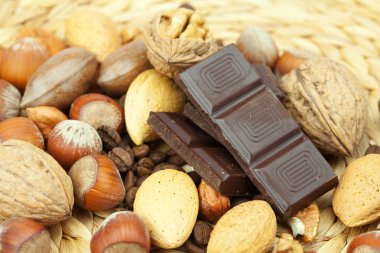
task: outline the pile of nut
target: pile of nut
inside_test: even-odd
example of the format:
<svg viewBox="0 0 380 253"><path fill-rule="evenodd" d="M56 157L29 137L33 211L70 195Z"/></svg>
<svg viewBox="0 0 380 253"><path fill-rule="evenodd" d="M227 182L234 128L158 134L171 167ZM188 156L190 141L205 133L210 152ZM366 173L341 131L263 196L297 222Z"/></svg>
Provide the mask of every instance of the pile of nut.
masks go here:
<svg viewBox="0 0 380 253"><path fill-rule="evenodd" d="M320 216L318 206L314 203L297 213L287 221L288 232L276 236L278 222L270 205L258 196L243 197L230 197L222 195L201 179L185 161L160 139L147 123L150 111L181 112L186 102L186 96L172 79L178 73L216 52L220 46L207 28L204 16L190 8L179 8L156 16L142 32L130 41L123 41L111 19L97 12L86 9L74 12L67 20L65 26L65 41L46 31L33 27L23 27L17 41L9 48L0 51L0 252L50 252L50 235L45 227L62 222L71 216L74 205L87 211L101 211L117 207L121 210L108 217L94 234L88 251L95 252L218 252L304 252L299 241L312 242L316 237ZM276 45L267 32L250 26L241 35L236 44L250 63L264 63L273 69L280 80L285 96L284 104L306 133L323 153L335 156L352 156L361 140L367 126L367 96L352 73L343 66L328 59L314 55L285 52L280 56ZM380 218L380 154L371 154L356 159L349 165L335 190L332 202L335 213L346 226L353 227L368 224ZM364 248L379 250L380 232L373 232L359 236L352 243L347 252L357 252Z"/></svg>

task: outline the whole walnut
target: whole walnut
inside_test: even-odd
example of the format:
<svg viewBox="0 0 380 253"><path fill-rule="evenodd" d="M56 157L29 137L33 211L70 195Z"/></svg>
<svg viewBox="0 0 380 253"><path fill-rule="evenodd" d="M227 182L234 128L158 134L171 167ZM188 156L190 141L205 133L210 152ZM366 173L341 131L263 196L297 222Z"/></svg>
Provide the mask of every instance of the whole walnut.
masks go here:
<svg viewBox="0 0 380 253"><path fill-rule="evenodd" d="M150 23L144 33L144 39L147 49L147 57L156 70L165 75L171 78L183 70L204 59L218 50L218 46L216 42L212 37L205 23L205 18L196 11L184 8L180 8L157 15Z"/></svg>
<svg viewBox="0 0 380 253"><path fill-rule="evenodd" d="M315 57L306 61L283 77L280 84L285 96L284 104L295 119L306 133L320 150L325 153L337 156L352 156L353 152L360 141L366 128L368 119L368 111L367 93L358 83L357 79L349 69L342 65L327 58L321 57Z"/></svg>

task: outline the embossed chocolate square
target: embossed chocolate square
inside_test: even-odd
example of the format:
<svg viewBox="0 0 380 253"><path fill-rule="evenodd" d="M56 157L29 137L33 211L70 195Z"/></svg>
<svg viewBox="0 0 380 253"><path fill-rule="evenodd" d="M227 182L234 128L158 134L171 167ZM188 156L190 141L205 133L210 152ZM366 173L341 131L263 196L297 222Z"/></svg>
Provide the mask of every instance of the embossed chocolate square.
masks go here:
<svg viewBox="0 0 380 253"><path fill-rule="evenodd" d="M253 68L239 51L233 43L183 72L176 78L176 82L186 93L195 110L189 110L191 115L187 115L197 124L224 145L233 156L264 197L272 206L280 218L286 218L306 206L319 197L336 186L338 182L337 178L330 166L312 143L305 135L278 98L283 93L276 91L276 85L268 85L269 80L276 80L272 73L264 68Z"/></svg>

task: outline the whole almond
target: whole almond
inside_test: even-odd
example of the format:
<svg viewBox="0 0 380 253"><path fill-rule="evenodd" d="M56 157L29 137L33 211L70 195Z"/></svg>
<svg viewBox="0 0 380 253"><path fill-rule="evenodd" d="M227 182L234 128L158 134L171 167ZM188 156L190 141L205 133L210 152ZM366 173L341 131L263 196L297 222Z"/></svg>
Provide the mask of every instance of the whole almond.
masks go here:
<svg viewBox="0 0 380 253"><path fill-rule="evenodd" d="M59 109L63 109L69 106L73 101L73 100L87 91L96 74L98 65L94 54L83 48L68 48L61 51L52 57L41 66L33 75L30 79L27 86L23 97L21 103L22 108L32 107L42 105L53 106Z"/></svg>
<svg viewBox="0 0 380 253"><path fill-rule="evenodd" d="M146 49L145 45L143 41L134 41L122 46L116 50L103 61L101 65L98 81L99 86L108 94L114 96L120 96L124 94L128 89L133 80L142 72L147 69L152 68L146 55Z"/></svg>
<svg viewBox="0 0 380 253"><path fill-rule="evenodd" d="M208 244L207 251L209 253L218 253L222 252L237 253L244 253L249 252L262 253L268 250L275 238L277 227L275 215L269 204L264 201L255 200L243 203L231 209L218 221L213 230Z"/></svg>
<svg viewBox="0 0 380 253"><path fill-rule="evenodd" d="M70 178L59 164L48 154L42 150L26 142L17 140L10 140L0 144L0 223L6 219L12 217L25 217L33 219L47 225L57 224L71 216L74 200L72 183Z"/></svg>
<svg viewBox="0 0 380 253"><path fill-rule="evenodd" d="M99 61L103 61L106 57L121 45L121 38L120 38L115 25L108 17L103 14L91 9L82 9L73 13L65 22L65 33L67 41L70 46L74 46L83 47L94 53Z"/></svg>
<svg viewBox="0 0 380 253"><path fill-rule="evenodd" d="M350 163L342 176L340 177L339 184L335 190L332 201L333 208L335 213L346 226L351 227L361 226L372 222L380 218L380 168L380 155L376 154L370 154L359 158Z"/></svg>

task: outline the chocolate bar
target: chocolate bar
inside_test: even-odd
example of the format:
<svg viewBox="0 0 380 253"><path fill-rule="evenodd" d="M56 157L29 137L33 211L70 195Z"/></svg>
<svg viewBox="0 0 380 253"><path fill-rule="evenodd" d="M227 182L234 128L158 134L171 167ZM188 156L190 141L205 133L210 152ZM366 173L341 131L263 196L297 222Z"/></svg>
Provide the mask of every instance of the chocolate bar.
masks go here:
<svg viewBox="0 0 380 253"><path fill-rule="evenodd" d="M285 219L297 211L303 208L322 195L336 186L338 181L330 166L312 143L301 130L298 125L271 90L265 85L264 80L244 58L235 45L230 45L188 69L176 77L176 82L184 91L202 118L207 124L202 125L212 129L213 134L230 152L260 192L276 212L279 217Z"/></svg>
<svg viewBox="0 0 380 253"><path fill-rule="evenodd" d="M180 114L175 113L151 112L148 122L158 135L182 157L202 178L216 190L228 196L238 196L251 195L257 191L247 176L236 162L228 151L219 143L185 117Z"/></svg>
<svg viewBox="0 0 380 253"><path fill-rule="evenodd" d="M283 100L284 96L284 94L280 88L277 80L273 73L269 67L263 64L251 64L251 66L259 76L261 80L266 87L271 90L278 99Z"/></svg>

